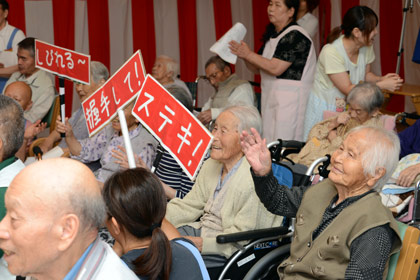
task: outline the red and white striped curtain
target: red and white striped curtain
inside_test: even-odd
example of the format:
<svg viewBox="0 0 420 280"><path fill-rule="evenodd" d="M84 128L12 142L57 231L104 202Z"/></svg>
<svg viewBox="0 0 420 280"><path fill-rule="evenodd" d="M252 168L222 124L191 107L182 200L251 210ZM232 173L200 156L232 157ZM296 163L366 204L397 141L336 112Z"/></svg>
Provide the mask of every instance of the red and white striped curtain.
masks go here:
<svg viewBox="0 0 420 280"><path fill-rule="evenodd" d="M150 72L156 55L165 54L177 59L180 63L181 80L192 81L199 75L204 75L204 63L212 54L209 50L210 46L228 30L236 22L242 22L247 28L245 40L256 51L261 45L260 39L267 23L267 1L258 0L45 0L10 0L9 23L24 31L27 36L35 37L47 42L91 55L93 60L101 61L109 68L111 73L117 70L137 49L141 49L147 71ZM395 71L403 15L402 10L405 0L321 0L319 7L313 13L320 18L320 37L317 43L317 49L332 28L340 25L342 16L353 5L365 5L370 7L379 15L379 34L375 41L376 60L373 66L374 72L378 74ZM420 65L411 62L412 55L420 24L420 7L414 0L414 12L407 15L407 24L404 43L405 54L400 73L408 83L419 84L420 74ZM243 62L239 61L235 68L237 74L245 79L254 80L254 76L246 68ZM395 112L404 110L404 99L396 99L390 103ZM66 94L66 114L71 115L73 95ZM66 82L66 92L73 92L72 83Z"/></svg>

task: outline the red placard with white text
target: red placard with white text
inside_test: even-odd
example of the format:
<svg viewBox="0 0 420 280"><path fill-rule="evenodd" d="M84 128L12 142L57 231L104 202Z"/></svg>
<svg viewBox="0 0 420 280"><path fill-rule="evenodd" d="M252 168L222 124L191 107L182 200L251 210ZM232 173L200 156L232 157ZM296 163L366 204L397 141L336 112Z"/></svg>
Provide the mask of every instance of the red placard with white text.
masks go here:
<svg viewBox="0 0 420 280"><path fill-rule="evenodd" d="M130 59L125 62L107 82L84 101L82 103L83 109L87 124L88 131L90 136L94 135L115 117L118 109L125 107L131 100L133 100L141 88L145 79L145 73L143 61L140 50L138 50Z"/></svg>
<svg viewBox="0 0 420 280"><path fill-rule="evenodd" d="M205 155L212 142L212 136L208 130L202 125L200 121L151 76L147 75L146 79L135 103L132 113L159 141L164 148L173 156L183 169L188 176L193 180L197 174L198 170Z"/></svg>
<svg viewBox="0 0 420 280"><path fill-rule="evenodd" d="M67 49L43 42L39 40L35 40L36 63L36 67L60 76L85 84L90 84L90 56Z"/></svg>

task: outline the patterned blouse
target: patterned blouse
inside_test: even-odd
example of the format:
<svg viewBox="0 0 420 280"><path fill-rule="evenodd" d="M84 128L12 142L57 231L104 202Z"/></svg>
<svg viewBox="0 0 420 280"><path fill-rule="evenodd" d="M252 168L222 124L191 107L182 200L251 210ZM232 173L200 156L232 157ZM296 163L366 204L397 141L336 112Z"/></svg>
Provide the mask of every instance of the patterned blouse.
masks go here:
<svg viewBox="0 0 420 280"><path fill-rule="evenodd" d="M125 146L123 136L119 136L119 133L114 130L111 125L108 125L93 137L84 139L79 141L82 147L82 149L79 156L73 156L71 157L86 163L95 161L99 159L102 167L95 172L98 180L103 182L113 173L119 170L119 165L114 162L116 160L112 155L112 150L117 150L119 146ZM129 131L129 135L132 145L133 151L135 154L139 154L149 168L150 168L154 160L157 141L148 133L146 129L139 125L136 129Z"/></svg>
<svg viewBox="0 0 420 280"><path fill-rule="evenodd" d="M290 67L280 75L275 78L281 79L300 80L302 76L307 59L311 46L312 42L307 37L297 30L293 30L286 34L283 38L279 40L276 50L273 56L274 57L284 61L290 62L292 63ZM296 23L292 22L279 32L272 35L271 38L275 38L281 34L285 30L289 27L293 25L297 25ZM262 54L265 46L264 44L257 53Z"/></svg>

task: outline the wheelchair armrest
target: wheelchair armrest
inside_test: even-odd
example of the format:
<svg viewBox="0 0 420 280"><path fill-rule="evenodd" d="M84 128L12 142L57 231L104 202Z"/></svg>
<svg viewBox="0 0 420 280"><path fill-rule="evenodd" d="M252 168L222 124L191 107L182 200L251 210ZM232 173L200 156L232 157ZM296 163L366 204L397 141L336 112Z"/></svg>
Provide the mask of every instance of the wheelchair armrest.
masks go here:
<svg viewBox="0 0 420 280"><path fill-rule="evenodd" d="M281 143L283 148L292 148L301 150L300 149L307 143L303 142L294 140L282 140L282 142Z"/></svg>
<svg viewBox="0 0 420 280"><path fill-rule="evenodd" d="M276 227L264 229L254 230L248 231L229 234L219 235L216 238L217 243L221 243L220 244L236 242L248 240L253 240L262 238L273 237L284 235L288 233L289 229L287 227L279 226L281 227Z"/></svg>

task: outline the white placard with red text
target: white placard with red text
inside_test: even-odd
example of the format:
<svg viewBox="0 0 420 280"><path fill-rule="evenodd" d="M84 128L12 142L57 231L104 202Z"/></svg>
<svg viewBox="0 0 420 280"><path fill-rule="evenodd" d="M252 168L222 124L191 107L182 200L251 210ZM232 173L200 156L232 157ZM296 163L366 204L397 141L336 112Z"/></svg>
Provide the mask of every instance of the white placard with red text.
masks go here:
<svg viewBox="0 0 420 280"><path fill-rule="evenodd" d="M87 124L88 131L90 136L94 135L113 119L117 114L117 110L126 106L134 98L141 88L145 79L145 71L141 52L138 50L130 59L125 62L107 82L84 101L82 103L83 109Z"/></svg>
<svg viewBox="0 0 420 280"><path fill-rule="evenodd" d="M151 76L147 75L146 79L135 103L132 113L159 141L164 148L170 152L186 173L192 180L196 177L198 170L205 155L212 142L212 136L208 130L202 125L200 121Z"/></svg>
<svg viewBox="0 0 420 280"><path fill-rule="evenodd" d="M60 76L85 84L90 84L90 56L50 44L44 42L39 40L35 40L36 63L36 67Z"/></svg>

